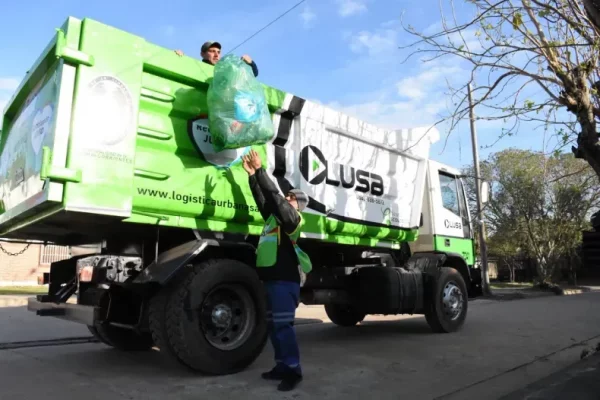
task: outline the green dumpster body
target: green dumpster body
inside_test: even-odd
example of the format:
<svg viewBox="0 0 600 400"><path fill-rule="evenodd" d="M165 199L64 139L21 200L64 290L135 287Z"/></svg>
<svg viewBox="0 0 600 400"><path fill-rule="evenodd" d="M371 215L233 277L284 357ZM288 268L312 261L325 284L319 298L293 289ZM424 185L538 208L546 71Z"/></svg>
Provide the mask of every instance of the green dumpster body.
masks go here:
<svg viewBox="0 0 600 400"><path fill-rule="evenodd" d="M156 226L204 231L259 235L264 222L253 199L240 159L250 147L215 153L211 143L206 95L214 67L190 57L179 57L171 50L154 45L140 37L90 19L68 18L38 58L5 108L0 143L0 237L43 240L65 244L88 243L106 238L115 233L141 234ZM290 187L299 187L311 193L311 205L304 213L303 238L343 244L398 248L400 242L416 240L427 157L407 155L386 142L387 135L371 126L371 137L354 134L349 126L364 126L360 121L344 116L345 132L330 130L306 142L302 137L301 121L326 124L328 109L272 87L264 85L265 94L275 127L275 138L267 144L253 147L260 155L273 180L283 192ZM327 161L327 146L335 146L340 155L370 151L374 160L370 171L351 161ZM400 184L401 171L390 165L376 175L382 157L402 164L415 178ZM401 191L412 190L412 197L400 201Z"/></svg>

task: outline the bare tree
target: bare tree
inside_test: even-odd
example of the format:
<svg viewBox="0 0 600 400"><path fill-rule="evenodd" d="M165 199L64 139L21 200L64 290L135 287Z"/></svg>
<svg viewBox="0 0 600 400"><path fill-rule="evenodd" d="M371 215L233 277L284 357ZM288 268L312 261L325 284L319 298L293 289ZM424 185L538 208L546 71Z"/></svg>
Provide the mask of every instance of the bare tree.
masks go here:
<svg viewBox="0 0 600 400"><path fill-rule="evenodd" d="M600 3L596 0L582 0L589 19L597 29L600 29Z"/></svg>
<svg viewBox="0 0 600 400"><path fill-rule="evenodd" d="M600 0L464 0L475 9L475 16L467 21L459 22L454 9L454 2L442 2L450 5L449 19L442 9L441 29L432 34L420 32L410 26L404 27L407 32L417 37L416 41L403 48L412 48L409 58L416 55L427 61L447 56L458 57L470 66L471 74L461 87L452 88L453 105L449 115L443 118L450 123L450 133L469 113L466 85L470 82L474 87L475 104L481 119L509 121L501 135L515 134L522 122L537 122L551 133L560 135L564 145L571 144L575 157L584 159L600 178L600 146L597 125L600 118L600 75L597 67L600 54Z"/></svg>

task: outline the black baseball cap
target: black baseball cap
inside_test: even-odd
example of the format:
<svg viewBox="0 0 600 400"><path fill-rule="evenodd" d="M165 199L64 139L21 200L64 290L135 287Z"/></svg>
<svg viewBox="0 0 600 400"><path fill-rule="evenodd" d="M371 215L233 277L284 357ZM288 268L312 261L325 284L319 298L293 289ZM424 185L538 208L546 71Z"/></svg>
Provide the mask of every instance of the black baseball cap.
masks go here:
<svg viewBox="0 0 600 400"><path fill-rule="evenodd" d="M210 41L208 41L204 43L201 48L201 52L204 52L208 51L209 48L214 47L221 49L221 44L218 42Z"/></svg>

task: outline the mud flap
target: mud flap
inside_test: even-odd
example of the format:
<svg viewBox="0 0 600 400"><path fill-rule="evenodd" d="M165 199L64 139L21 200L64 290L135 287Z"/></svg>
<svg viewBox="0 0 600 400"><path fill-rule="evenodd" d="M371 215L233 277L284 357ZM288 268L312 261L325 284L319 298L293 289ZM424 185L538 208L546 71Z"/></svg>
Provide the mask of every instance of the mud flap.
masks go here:
<svg viewBox="0 0 600 400"><path fill-rule="evenodd" d="M155 261L146 268L134 279L133 283L139 284L152 283L157 283L163 285L167 283L176 273L180 268L190 262L204 250L209 244L209 240L194 240L182 244L160 254Z"/></svg>

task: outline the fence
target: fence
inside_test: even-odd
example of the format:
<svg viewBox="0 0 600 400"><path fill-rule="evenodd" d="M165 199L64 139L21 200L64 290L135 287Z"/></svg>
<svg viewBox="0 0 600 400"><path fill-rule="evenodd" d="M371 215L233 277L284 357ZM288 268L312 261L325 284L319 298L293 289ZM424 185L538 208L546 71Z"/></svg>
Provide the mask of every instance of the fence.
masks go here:
<svg viewBox="0 0 600 400"><path fill-rule="evenodd" d="M49 270L50 263L68 258L71 256L69 248L65 246L46 245L39 243L19 243L2 240L0 243L0 285L5 286L22 286L37 285L37 279L40 274Z"/></svg>
<svg viewBox="0 0 600 400"><path fill-rule="evenodd" d="M70 258L71 256L69 247L65 246L49 245L44 245L42 250L40 253L40 265L49 266L51 263L59 261Z"/></svg>

